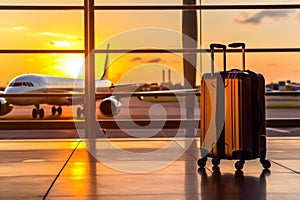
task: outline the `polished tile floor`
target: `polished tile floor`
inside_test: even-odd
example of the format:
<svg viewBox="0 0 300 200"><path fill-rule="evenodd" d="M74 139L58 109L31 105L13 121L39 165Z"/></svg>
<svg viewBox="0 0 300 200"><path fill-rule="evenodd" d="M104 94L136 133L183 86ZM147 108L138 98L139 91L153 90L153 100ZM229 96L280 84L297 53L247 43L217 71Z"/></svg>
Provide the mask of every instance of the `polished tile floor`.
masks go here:
<svg viewBox="0 0 300 200"><path fill-rule="evenodd" d="M243 170L236 173L234 166L234 161L222 160L219 168L212 168L210 160L204 170L198 170L197 163L199 142L188 139L122 139L98 140L94 142L86 143L77 139L62 139L0 140L0 199L20 199L30 200L34 199L65 200L74 199L78 200L85 199L118 200L123 199L138 200L189 199L187 200L210 199L299 199L300 195L300 137L268 137L268 153L267 157L272 163L270 170L264 170L258 160L247 161Z"/></svg>

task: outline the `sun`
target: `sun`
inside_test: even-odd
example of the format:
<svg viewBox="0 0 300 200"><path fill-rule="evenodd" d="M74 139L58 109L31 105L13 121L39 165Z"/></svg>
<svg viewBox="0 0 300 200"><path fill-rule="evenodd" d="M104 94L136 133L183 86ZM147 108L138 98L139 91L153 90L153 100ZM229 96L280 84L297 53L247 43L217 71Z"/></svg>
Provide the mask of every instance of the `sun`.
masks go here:
<svg viewBox="0 0 300 200"><path fill-rule="evenodd" d="M84 65L84 55L80 54L52 54L51 57L54 58L52 66L55 71L64 76L73 78L77 78ZM61 48L66 49L64 48L71 49L80 48L81 44L77 41L59 40L54 40L56 41L51 41L51 44L60 49Z"/></svg>
<svg viewBox="0 0 300 200"><path fill-rule="evenodd" d="M75 54L71 54L69 55L64 55L62 59L61 60L61 68L64 74L68 76L73 78L77 78L81 69L83 68L84 64L84 57L83 55Z"/></svg>

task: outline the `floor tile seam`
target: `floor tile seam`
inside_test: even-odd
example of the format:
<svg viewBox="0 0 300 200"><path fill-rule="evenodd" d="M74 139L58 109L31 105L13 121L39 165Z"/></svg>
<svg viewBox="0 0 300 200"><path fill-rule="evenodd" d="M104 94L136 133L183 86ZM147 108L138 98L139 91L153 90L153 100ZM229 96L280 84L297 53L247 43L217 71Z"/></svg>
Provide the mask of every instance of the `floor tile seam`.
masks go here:
<svg viewBox="0 0 300 200"><path fill-rule="evenodd" d="M290 171L299 175L300 175L300 172L299 172L288 167L273 160L270 160L271 162L277 165Z"/></svg>
<svg viewBox="0 0 300 200"><path fill-rule="evenodd" d="M43 197L40 195L30 195L32 196L28 195L24 195L22 196L6 196L0 197L0 200L7 200L12 199L10 200L23 199L21 200L27 199L31 199L29 200L36 199L40 199Z"/></svg>
<svg viewBox="0 0 300 200"><path fill-rule="evenodd" d="M185 193L177 192L179 193L167 193L163 192L159 193L160 192L156 193L138 193L120 194L104 194L86 195L50 195L48 196L52 198L67 197L123 197L134 196L138 197L138 196L142 197L147 196L159 196L181 195L185 195ZM189 196L192 195L201 195L201 193L199 193L193 192L188 194Z"/></svg>
<svg viewBox="0 0 300 200"><path fill-rule="evenodd" d="M189 146L187 149L183 147L182 146L179 142L182 141L186 141L186 138L181 139L183 140L170 140L174 142L175 142L176 145L184 151L184 152L183 154L187 152L188 152L188 156L189 154L193 159L194 157L195 162L196 161L200 158L198 158L194 155L196 154L190 153L188 151ZM192 141L199 142L199 140L196 140L198 139L191 137L193 138L187 138L187 139ZM165 136L166 136L163 132L162 134Z"/></svg>
<svg viewBox="0 0 300 200"><path fill-rule="evenodd" d="M45 174L39 175L33 174L31 175L11 175L13 176L7 175L0 175L1 180L2 179L17 178L25 178L32 177L39 178L48 177L52 177L57 174Z"/></svg>
<svg viewBox="0 0 300 200"><path fill-rule="evenodd" d="M57 138L40 138L36 139L32 138L28 139L27 138L23 139L9 138L11 139L7 138L9 139L2 139L0 140L0 144L3 143L30 143L34 142L49 143L56 142L54 143L61 142L61 143L68 142L76 142L80 139L76 138L61 138L63 139Z"/></svg>
<svg viewBox="0 0 300 200"><path fill-rule="evenodd" d="M63 171L70 160L74 154L76 150L81 142L82 141L78 141L77 145L75 147L71 153L68 158L65 162L61 169L60 170L51 184L45 194L43 198L43 200L45 200L47 197L52 188L56 182L56 181L59 177L60 175Z"/></svg>

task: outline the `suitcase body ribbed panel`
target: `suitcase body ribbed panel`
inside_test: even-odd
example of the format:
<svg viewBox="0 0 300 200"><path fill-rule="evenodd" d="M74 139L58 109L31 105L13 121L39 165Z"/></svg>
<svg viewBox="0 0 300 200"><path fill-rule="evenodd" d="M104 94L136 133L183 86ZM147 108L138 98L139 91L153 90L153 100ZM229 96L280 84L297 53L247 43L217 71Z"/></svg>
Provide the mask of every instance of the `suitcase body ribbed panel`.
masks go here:
<svg viewBox="0 0 300 200"><path fill-rule="evenodd" d="M263 76L250 71L231 70L227 72L220 72L221 76L225 77L223 90L224 96L223 100L224 112L224 123L223 131L217 130L214 120L216 116L222 114L217 112L216 104L218 96L216 87L217 83L217 74L204 74L201 83L201 126L200 137L202 152L209 152L207 156L214 158L239 159L246 160L261 157L265 158L266 147L265 130L265 109L264 80Z"/></svg>

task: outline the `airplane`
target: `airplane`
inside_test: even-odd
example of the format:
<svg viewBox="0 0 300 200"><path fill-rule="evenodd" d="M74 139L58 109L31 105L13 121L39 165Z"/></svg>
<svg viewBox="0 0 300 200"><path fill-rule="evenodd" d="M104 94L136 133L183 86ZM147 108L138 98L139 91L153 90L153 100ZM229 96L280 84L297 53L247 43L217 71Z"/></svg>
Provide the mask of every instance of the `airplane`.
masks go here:
<svg viewBox="0 0 300 200"><path fill-rule="evenodd" d="M287 82L286 85L287 86L294 90L299 90L300 88L300 84L298 83L293 83Z"/></svg>
<svg viewBox="0 0 300 200"><path fill-rule="evenodd" d="M43 120L45 114L44 109L39 105L44 104L52 105L53 106L51 111L53 116L57 113L60 115L62 114L62 106L80 105L77 109L77 117L79 118L84 112L82 107L84 102L83 95L84 79L65 78L65 77L50 76L35 74L24 74L13 78L3 92L0 92L0 117L11 112L14 106L27 106L32 105L36 107L32 111L32 116L34 120L38 117ZM126 96L138 96L139 100L147 96L168 96L189 95L199 90L199 88L193 89L153 91L151 92L137 92L133 94L119 92L117 96L112 90L118 87L131 86L137 87L138 85L142 85L145 83L135 84L122 84L116 85L107 79L108 59L108 53L107 51L104 67L104 72L101 78L97 80L95 84L96 90L96 100L102 100L99 107L101 115L105 117L112 117L116 115L120 112L121 103L120 102L120 98ZM108 51L109 46L108 44L107 49Z"/></svg>
<svg viewBox="0 0 300 200"><path fill-rule="evenodd" d="M62 113L62 106L77 105L83 105L83 98L73 96L73 92L82 92L84 85L84 79L65 78L65 77L50 76L35 74L23 74L12 79L4 91L0 93L4 97L0 97L0 116L5 115L11 112L14 106L25 106L34 105L35 107L32 111L32 116L35 120L39 116L40 120L44 118L44 109L39 105L44 104L53 105L52 110L53 117L57 112L60 116ZM111 81L107 80L108 56L107 52L104 68L104 73L100 79L96 80L95 86L97 92L111 92L115 86ZM115 115L118 111L121 103L113 96L105 95L100 106L102 109L106 109L104 105L109 105L113 104L114 109L110 109L110 112L116 112L110 114L108 109L101 111L102 115L107 116ZM83 108L79 107L77 109L77 116L80 117L83 112ZM107 49L110 48L108 44Z"/></svg>
<svg viewBox="0 0 300 200"><path fill-rule="evenodd" d="M3 93L8 95L11 94L24 94L24 98L9 96L5 98L0 98L0 115L5 115L12 111L13 105L18 106L23 106L34 105L35 107L32 111L32 117L35 119L38 115L41 119L44 118L44 109L39 106L43 104L53 105L52 110L52 115L56 114L61 115L62 113L62 106L76 105L84 103L83 101L77 100L68 95L50 97L46 95L42 97L26 96L26 94L44 93L44 94L56 92L57 93L68 93L78 90L83 90L83 80L79 79L67 78L61 77L47 76L35 74L25 74L17 77L12 80L6 88ZM113 88L113 84L108 80L100 79L96 81L96 85L97 91L105 91L109 92ZM83 111L79 106L77 109L77 115L79 118ZM103 101L109 100L111 99L105 99Z"/></svg>

